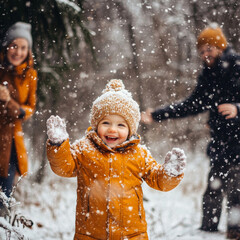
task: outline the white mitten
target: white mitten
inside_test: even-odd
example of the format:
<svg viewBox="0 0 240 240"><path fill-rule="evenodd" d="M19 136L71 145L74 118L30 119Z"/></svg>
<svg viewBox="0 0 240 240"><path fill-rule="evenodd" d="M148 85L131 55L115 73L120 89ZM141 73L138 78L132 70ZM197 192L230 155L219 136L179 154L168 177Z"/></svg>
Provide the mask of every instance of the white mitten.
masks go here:
<svg viewBox="0 0 240 240"><path fill-rule="evenodd" d="M65 120L61 118L58 116L53 116L53 115L49 117L46 123L47 129L47 133L48 137L51 142L51 143L56 144L60 144L68 138L69 136L66 130L66 125Z"/></svg>
<svg viewBox="0 0 240 240"><path fill-rule="evenodd" d="M178 148L173 148L172 151L169 151L166 156L165 159L165 163L164 161L163 167L166 173L170 176L177 176L183 173L186 165L186 158L185 154L183 150Z"/></svg>

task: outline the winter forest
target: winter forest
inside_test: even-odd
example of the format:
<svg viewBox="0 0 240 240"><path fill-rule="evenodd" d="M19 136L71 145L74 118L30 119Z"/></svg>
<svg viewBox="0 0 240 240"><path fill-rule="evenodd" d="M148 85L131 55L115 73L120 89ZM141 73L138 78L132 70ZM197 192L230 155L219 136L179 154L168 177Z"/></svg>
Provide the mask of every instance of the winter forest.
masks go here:
<svg viewBox="0 0 240 240"><path fill-rule="evenodd" d="M52 115L58 115L66 120L70 143L82 137L89 126L89 115L92 103L100 94L110 79L122 79L127 89L132 92L134 98L139 104L142 112L149 107L156 108L181 101L190 95L196 85L197 77L203 67L196 48L196 39L201 30L213 22L221 26L228 41L239 54L240 52L240 2L236 0L100 0L40 0L36 1L26 0L2 0L0 8L0 40L10 25L17 21L32 23L33 51L35 59L35 68L38 73L37 106L35 114L24 125L25 143L28 151L29 165L29 175L18 180L14 195L16 202L12 210L13 215L17 213L33 221L33 226L29 228L15 224L10 237L4 229L0 227L0 239L63 240L73 239L75 229L76 178L60 178L51 171L46 155L46 120ZM175 239L190 240L199 240L203 239L214 240L225 239L226 224L226 209L223 210L218 233L203 233L198 230L201 223L201 206L202 196L205 190L209 168L209 160L206 154L206 148L210 138L207 123L207 113L202 113L197 115L179 119L174 119L148 125L141 123L138 132L141 136L141 143L146 145L159 163L163 163L166 153L174 147L183 149L187 157L187 165L184 179L177 188L167 193L156 191L143 184L146 215L150 240L171 240ZM1 220L0 225L6 224Z"/></svg>

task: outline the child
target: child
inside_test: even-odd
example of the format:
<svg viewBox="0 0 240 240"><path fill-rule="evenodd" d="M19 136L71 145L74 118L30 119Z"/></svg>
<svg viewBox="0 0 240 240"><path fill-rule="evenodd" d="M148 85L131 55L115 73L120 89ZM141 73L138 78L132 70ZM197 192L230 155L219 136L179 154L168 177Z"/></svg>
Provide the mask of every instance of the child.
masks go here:
<svg viewBox="0 0 240 240"><path fill-rule="evenodd" d="M52 169L57 175L65 177L73 177L77 176L78 180L76 218L75 240L84 239L88 240L93 239L110 239L114 240L121 239L148 239L147 230L147 226L143 204L143 194L141 186L144 179L150 187L163 191L168 191L174 188L179 184L183 177L183 170L186 165L184 152L179 149L174 149L167 154L165 162L163 166L157 163L152 157L149 151L143 146L139 144L141 138L136 134L140 118L140 113L138 104L132 99L131 93L126 90L121 80L111 80L107 85L102 95L94 101L91 111L90 120L91 126L87 131L85 137L70 145L65 123L60 117L51 116L47 121L47 133L49 139L47 143L47 155Z"/></svg>
<svg viewBox="0 0 240 240"><path fill-rule="evenodd" d="M17 22L8 29L2 42L2 46L0 54L0 186L7 196L9 197L11 192L15 174L17 172L21 175L25 175L28 169L27 160L27 153L24 144L22 125L23 121L31 117L34 112L36 103L37 73L33 66L33 59L31 50L32 46L31 25L23 22Z"/></svg>

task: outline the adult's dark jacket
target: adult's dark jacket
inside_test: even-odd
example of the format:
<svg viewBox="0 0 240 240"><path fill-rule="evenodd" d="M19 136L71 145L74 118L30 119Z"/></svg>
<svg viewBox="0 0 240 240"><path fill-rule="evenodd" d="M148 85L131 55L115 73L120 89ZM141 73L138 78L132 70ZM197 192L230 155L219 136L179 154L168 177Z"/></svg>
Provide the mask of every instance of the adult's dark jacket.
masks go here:
<svg viewBox="0 0 240 240"><path fill-rule="evenodd" d="M240 155L240 56L235 53L234 50L228 47L223 53L214 66L210 68L205 65L203 68L202 72L199 76L197 86L190 96L182 102L168 106L162 109L159 109L152 113L152 116L155 121L159 121L170 118L176 118L185 117L191 115L195 115L209 110L209 117L208 124L210 128L211 136L211 141L208 147L208 155L216 160L218 154L227 155L222 158L222 164L233 162L239 163L238 155ZM218 113L217 106L224 103L230 103L236 105L238 110L237 118L225 120L225 117ZM214 165L214 159L212 159L213 163Z"/></svg>

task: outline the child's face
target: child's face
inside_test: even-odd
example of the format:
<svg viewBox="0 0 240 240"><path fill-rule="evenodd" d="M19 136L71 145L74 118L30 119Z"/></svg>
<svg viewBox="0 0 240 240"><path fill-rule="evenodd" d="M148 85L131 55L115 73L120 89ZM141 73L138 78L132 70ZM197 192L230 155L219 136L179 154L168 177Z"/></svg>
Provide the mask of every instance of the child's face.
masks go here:
<svg viewBox="0 0 240 240"><path fill-rule="evenodd" d="M100 121L97 128L97 132L99 136L109 147L113 148L127 140L129 133L129 128L127 123L124 118L118 115L107 115Z"/></svg>
<svg viewBox="0 0 240 240"><path fill-rule="evenodd" d="M214 46L213 46L206 44L202 46L199 49L199 54L202 60L202 61L206 63L206 65L210 67L214 65L216 58L217 58L222 54L222 50Z"/></svg>
<svg viewBox="0 0 240 240"><path fill-rule="evenodd" d="M29 49L28 48L28 42L26 39L22 38L17 38L11 43L10 44L7 49L7 58L9 62L10 63L14 66L18 66L23 63L26 58L27 58Z"/></svg>

